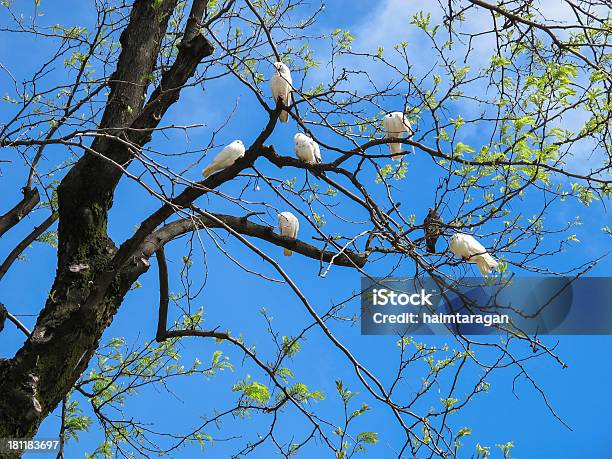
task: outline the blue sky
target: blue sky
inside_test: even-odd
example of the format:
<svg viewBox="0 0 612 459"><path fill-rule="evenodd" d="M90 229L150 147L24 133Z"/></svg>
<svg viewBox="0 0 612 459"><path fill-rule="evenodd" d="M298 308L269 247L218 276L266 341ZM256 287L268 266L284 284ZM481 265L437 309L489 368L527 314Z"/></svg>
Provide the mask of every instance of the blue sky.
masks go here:
<svg viewBox="0 0 612 459"><path fill-rule="evenodd" d="M473 435L466 438L462 457L471 457L476 442L487 446L514 441L513 456L521 458L552 457L563 459L612 456L607 436L612 426L609 415L612 405L608 390L612 376L612 339L608 337L543 337L548 344L558 343L556 351L568 365L567 370L545 359L526 364L559 415L574 429L570 431L550 415L539 394L520 376L512 393L515 370L502 370L493 375L489 392L478 397L449 422L454 427L471 426ZM205 309L205 325L243 334L247 343L257 345L258 355L268 356L272 347L260 309L265 308L273 317L274 328L283 335L294 335L312 321L286 285L266 283L229 263L223 254L211 248L207 253L207 273L196 263L195 278L206 279L206 292L193 306ZM187 338L181 345L186 366L197 356L206 363L216 349L222 349L237 367L209 380L199 377L173 382L171 394L160 388L148 389L128 401L126 414L156 423L156 428L180 432L198 424L198 418L230 406L235 399L229 388L249 373L255 380L266 380L250 363L240 366L241 356L228 345ZM318 330L309 335L292 367L298 380L326 394L326 399L315 406L317 414L341 422L334 380L342 379L350 389L360 392L355 403L367 402L373 409L359 420L355 432L370 430L378 431L381 441L365 457L390 457L402 434L388 409L373 402L360 385L345 357ZM212 126L220 124L233 107L236 97L240 97L238 110L217 144L225 144L238 135L248 144L264 125L254 114L262 112L243 88L220 81L212 84L203 95L199 88L187 90L168 114L168 123L206 122ZM386 0L373 8L372 2L341 1L330 4L316 27L322 32L348 27L357 36L357 45L366 48L382 40L399 41L404 37L414 39L412 30L403 31L409 10L415 8L414 1ZM26 251L27 261L18 262L0 283L0 300L15 314L34 314L41 308L51 284L55 268L55 251L45 244L35 244ZM599 230L612 219L599 202L587 208L570 201L546 218L559 225L580 215L585 224L574 230L582 243L555 257L555 268L570 267L610 249L610 239ZM359 273L340 268L332 269L326 278L317 277L318 263L296 256L279 260L320 313L328 309L332 302L349 296L359 288ZM154 260L150 271L140 279L143 287L130 293L104 338L125 337L129 343L141 343L153 338L156 325L157 275ZM360 337L358 324L334 324L335 333L356 357L384 381L391 381L398 360L394 337ZM117 243L130 235L138 222L158 205L135 184L125 179L119 187L111 214L110 233ZM44 42L24 35L12 35L10 40L0 40L0 62L10 68L20 81L51 51ZM216 439L207 457L229 457L242 443L225 439L241 434L252 441L258 432L265 433L268 420L255 417L251 419L226 421L221 432L213 428L205 430ZM409 170L415 173L400 188L418 221L425 216L429 202L418 197L436 189L426 172L432 163L427 157L412 158ZM47 23L82 24L92 20L90 2L57 0L52 8L43 0L44 16L38 19ZM19 198L19 190L25 179L26 171L15 154L0 149L0 158L9 157L18 167L2 167L0 178L2 212ZM1 239L0 259L45 215L41 209ZM84 452L92 452L102 439L99 431L94 430L68 445L68 457L82 457ZM303 416L289 409L279 430L282 439L289 442L292 434L304 435ZM173 276L171 290L180 289L177 273L185 246L184 240L172 244L166 249ZM10 356L24 340L8 323L0 338L0 356ZM239 243L229 243L234 257L269 274L275 275ZM293 126L279 126L269 141L289 155ZM413 381L408 374L398 390L401 396L420 389L420 372L415 367ZM39 436L54 436L59 422L54 414L43 423ZM189 144L201 147L209 139L206 130L190 135ZM424 337L419 340L431 345L453 344L452 337ZM609 260L594 268L592 275L612 276ZM389 261L367 267L370 275L386 274ZM478 370L469 370L459 397L480 374ZM183 141L181 134L171 134L169 141L156 140L156 148ZM44 168L56 163L63 151L50 149ZM199 446L193 446L175 457L197 457ZM300 457L317 457L317 444L311 444ZM268 445L251 455L258 458L272 457ZM9 79L0 73L0 93L9 91ZM526 215L536 207L526 199L518 204ZM358 313L358 302L348 304L345 314ZM269 193L250 190L251 195L271 200ZM260 246L279 256L280 249L258 242ZM238 184L229 184L222 190L229 193L239 190ZM0 116L1 123L12 109L3 107ZM306 228L303 236L307 241L315 232ZM35 317L21 317L32 328ZM274 167L261 163L262 170L275 171ZM62 74L62 68L56 68L52 78ZM473 132L471 142L478 142L478 132ZM282 171L283 178L290 178L294 173ZM431 404L439 402L435 396L426 401ZM493 357L483 350L482 359ZM5 13L0 11L0 21L5 22ZM211 209L219 200L210 199Z"/></svg>

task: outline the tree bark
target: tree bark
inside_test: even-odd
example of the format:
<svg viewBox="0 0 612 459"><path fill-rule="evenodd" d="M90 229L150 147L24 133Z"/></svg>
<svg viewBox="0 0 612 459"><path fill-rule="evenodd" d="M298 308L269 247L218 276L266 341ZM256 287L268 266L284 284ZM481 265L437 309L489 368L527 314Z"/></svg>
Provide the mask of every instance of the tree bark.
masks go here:
<svg viewBox="0 0 612 459"><path fill-rule="evenodd" d="M0 438L32 438L44 418L55 409L86 368L98 345L100 337L112 319L132 283L148 268L148 262L143 258L113 271L109 264L117 249L107 234L107 218L116 185L121 177L121 170L110 161L127 166L133 153L122 142L106 137L96 137L90 148L103 157L90 153L84 155L67 174L58 187L59 216L58 235L58 262L56 276L48 298L30 338L11 360L0 360ZM135 0L129 23L120 38L122 49L115 72L109 82L111 92L99 127L120 137L141 113L149 75L153 72L170 15L178 0L149 1ZM101 288L97 283L103 274L113 278L108 288ZM79 264L88 267L75 272L69 268ZM197 62L188 69L194 72ZM82 307L93 302L93 307Z"/></svg>

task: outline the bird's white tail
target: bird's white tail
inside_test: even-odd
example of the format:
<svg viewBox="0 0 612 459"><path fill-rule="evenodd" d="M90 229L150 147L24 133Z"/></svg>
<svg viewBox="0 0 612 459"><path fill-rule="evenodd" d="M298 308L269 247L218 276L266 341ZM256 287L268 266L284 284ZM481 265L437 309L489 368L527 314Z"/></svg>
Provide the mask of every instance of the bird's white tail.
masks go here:
<svg viewBox="0 0 612 459"><path fill-rule="evenodd" d="M498 267L498 262L489 254L487 253L477 257L476 262L481 273L483 277L487 277L490 273L490 272Z"/></svg>
<svg viewBox="0 0 612 459"><path fill-rule="evenodd" d="M402 153L402 144L400 143L392 143L388 144L390 150L392 154L392 159L399 161L405 156Z"/></svg>
<svg viewBox="0 0 612 459"><path fill-rule="evenodd" d="M284 251L284 256L290 256L292 255L292 251L288 249L285 248Z"/></svg>

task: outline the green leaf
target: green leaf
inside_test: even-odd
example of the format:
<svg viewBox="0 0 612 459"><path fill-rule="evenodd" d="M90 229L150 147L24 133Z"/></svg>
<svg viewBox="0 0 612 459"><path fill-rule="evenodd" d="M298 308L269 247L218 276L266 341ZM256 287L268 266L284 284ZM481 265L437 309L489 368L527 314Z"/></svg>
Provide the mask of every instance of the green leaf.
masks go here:
<svg viewBox="0 0 612 459"><path fill-rule="evenodd" d="M376 432L366 431L362 432L357 435L357 441L369 444L374 444L378 442L379 440L378 435Z"/></svg>

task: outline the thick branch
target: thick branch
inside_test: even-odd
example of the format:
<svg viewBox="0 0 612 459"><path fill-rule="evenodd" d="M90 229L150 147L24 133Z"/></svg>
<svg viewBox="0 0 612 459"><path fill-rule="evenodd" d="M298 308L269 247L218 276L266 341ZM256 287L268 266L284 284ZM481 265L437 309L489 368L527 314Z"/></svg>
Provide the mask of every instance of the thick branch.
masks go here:
<svg viewBox="0 0 612 459"><path fill-rule="evenodd" d="M165 338L167 323L169 297L168 274L168 269L163 247L162 245L155 251L158 264L159 284L159 301L158 322L158 326L156 336L156 340L161 343Z"/></svg>
<svg viewBox="0 0 612 459"><path fill-rule="evenodd" d="M367 263L367 256L347 250L341 253L320 249L297 239L292 239L276 234L273 228L251 222L244 218L221 214L212 214L218 221L202 216L193 219L187 218L175 221L164 226L154 233L150 239L154 244L162 244L180 235L198 228L224 228L220 221L235 231L241 234L258 238L264 240L280 247L286 248L313 259L325 262L332 262L336 265L341 266L362 268Z"/></svg>
<svg viewBox="0 0 612 459"><path fill-rule="evenodd" d="M32 189L24 188L23 193L24 197L19 203L5 214L0 217L0 237L19 222L23 217L30 213L40 200L40 196L37 189Z"/></svg>
<svg viewBox="0 0 612 459"><path fill-rule="evenodd" d="M153 92L149 100L136 120L132 123L131 128L138 130L129 134L129 139L138 146L142 146L150 140L151 130L157 126L169 107L179 99L180 91L186 83L194 74L199 63L206 57L211 55L214 49L211 43L202 34L198 34L189 41L183 41L179 46L179 52L171 68L165 72L159 85Z"/></svg>
<svg viewBox="0 0 612 459"><path fill-rule="evenodd" d="M192 6L190 12L185 28L185 31L183 37L183 41L188 41L192 40L195 36L199 34L202 26L202 19L206 10L208 0L193 0Z"/></svg>
<svg viewBox="0 0 612 459"><path fill-rule="evenodd" d="M107 129L116 136L121 136L123 130L131 125L141 112L149 81L149 77L153 72L170 16L176 6L177 0L163 0L156 2L149 0L136 0L132 8L129 23L120 36L121 50L116 69L109 82L110 94L100 124L100 129ZM58 189L60 202L64 188L67 194L81 195L84 188L90 188L89 193L93 199L111 201L110 195L121 177L121 171L109 162L90 154L85 154L70 171ZM131 154L125 144L109 137L96 137L92 144L91 149L119 164L128 162ZM80 200L85 200L89 197L85 195Z"/></svg>

